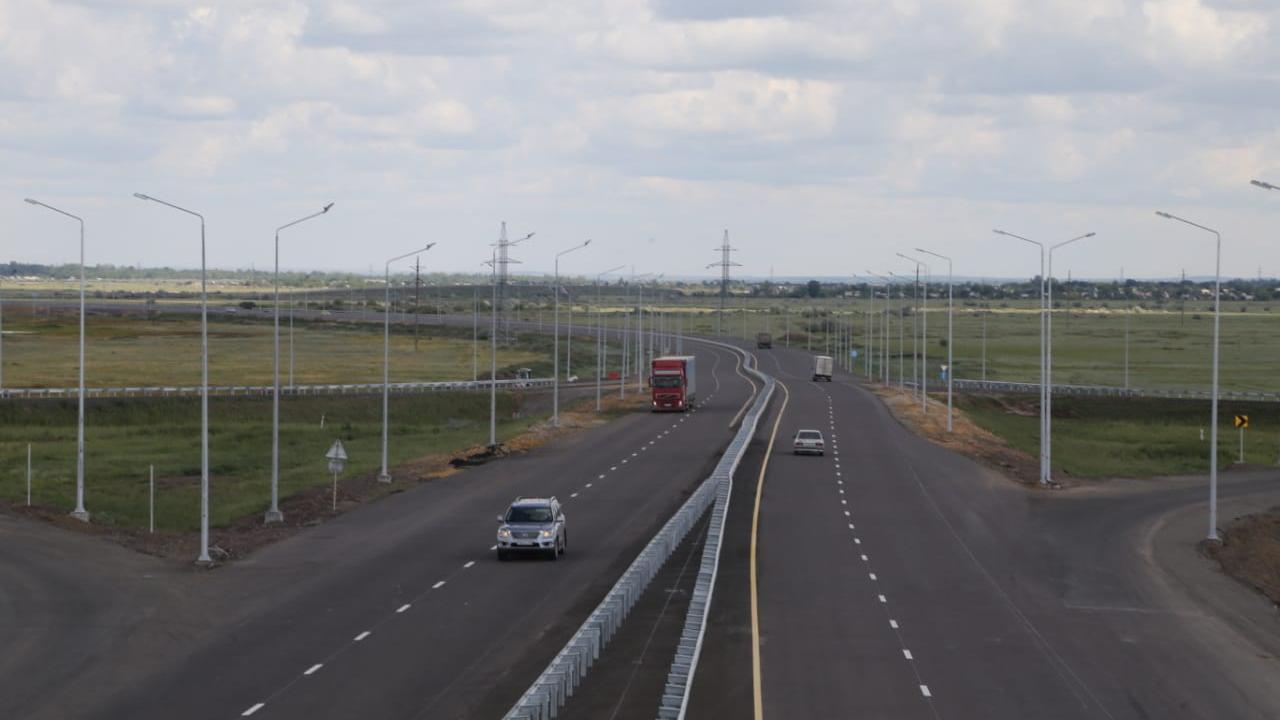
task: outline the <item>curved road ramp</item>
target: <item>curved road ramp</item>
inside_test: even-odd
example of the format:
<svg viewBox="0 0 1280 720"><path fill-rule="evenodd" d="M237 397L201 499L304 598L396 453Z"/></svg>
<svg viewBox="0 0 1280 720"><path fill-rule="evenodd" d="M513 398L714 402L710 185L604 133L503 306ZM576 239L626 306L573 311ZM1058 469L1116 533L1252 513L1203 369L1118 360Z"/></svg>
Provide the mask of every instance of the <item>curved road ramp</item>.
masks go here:
<svg viewBox="0 0 1280 720"><path fill-rule="evenodd" d="M658 718L683 717L711 603L719 559L722 532L734 473L741 461L774 390L774 379L753 368L753 356L734 346L716 343L744 356L744 369L763 384L714 470L646 546L577 631L506 715L506 720L544 720L555 718L595 663L656 574L708 508L714 503L700 568L681 639L667 681Z"/></svg>

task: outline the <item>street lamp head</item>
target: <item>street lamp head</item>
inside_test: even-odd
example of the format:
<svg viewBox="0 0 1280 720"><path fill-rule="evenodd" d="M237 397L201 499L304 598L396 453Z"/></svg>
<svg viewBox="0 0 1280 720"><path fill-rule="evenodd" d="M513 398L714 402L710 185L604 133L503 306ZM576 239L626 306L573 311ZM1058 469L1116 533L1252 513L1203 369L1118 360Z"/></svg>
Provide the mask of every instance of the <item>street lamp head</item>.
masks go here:
<svg viewBox="0 0 1280 720"><path fill-rule="evenodd" d="M326 213L334 206L334 202L330 202L324 206L323 207L321 212Z"/></svg>
<svg viewBox="0 0 1280 720"><path fill-rule="evenodd" d="M34 205L38 205L39 203L35 200L31 198L25 198L24 201L29 204Z"/></svg>
<svg viewBox="0 0 1280 720"><path fill-rule="evenodd" d="M1173 219L1172 215L1166 212L1162 211L1156 211L1156 214L1161 217L1168 219Z"/></svg>
<svg viewBox="0 0 1280 720"><path fill-rule="evenodd" d="M590 244L592 241L591 239L587 239L583 244L584 247Z"/></svg>
<svg viewBox="0 0 1280 720"><path fill-rule="evenodd" d="M437 243L438 242L433 242L429 244L424 248L423 252L427 251L433 248Z"/></svg>
<svg viewBox="0 0 1280 720"><path fill-rule="evenodd" d="M1280 186L1277 186L1271 183L1254 179L1250 181L1252 185L1263 189L1272 190L1280 190Z"/></svg>
<svg viewBox="0 0 1280 720"><path fill-rule="evenodd" d="M135 192L133 196L141 200L150 200L153 199L146 195L141 193Z"/></svg>
<svg viewBox="0 0 1280 720"><path fill-rule="evenodd" d="M1094 232L1090 232L1085 235L1082 237L1087 238L1092 237L1096 235L1096 233Z"/></svg>

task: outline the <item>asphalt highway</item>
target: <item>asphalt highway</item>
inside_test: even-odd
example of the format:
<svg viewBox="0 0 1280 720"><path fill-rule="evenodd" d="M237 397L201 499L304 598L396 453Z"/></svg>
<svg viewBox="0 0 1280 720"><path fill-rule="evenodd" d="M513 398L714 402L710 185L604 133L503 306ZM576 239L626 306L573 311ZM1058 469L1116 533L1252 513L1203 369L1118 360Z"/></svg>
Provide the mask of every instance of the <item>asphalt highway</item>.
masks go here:
<svg viewBox="0 0 1280 720"><path fill-rule="evenodd" d="M1176 592L1150 555L1146 535L1160 516L1204 501L1204 484L1175 483L1060 492L1024 489L900 426L879 400L845 374L832 384L811 382L808 354L779 348L757 352L761 367L787 386L789 397L761 494L757 553L760 684L764 718L1280 718L1280 669L1274 656L1247 634ZM730 581L716 596L692 703L692 716L751 717L749 586L741 577L742 558L727 544L721 572ZM790 455L790 438L802 427L822 430L828 450L823 457ZM1223 497L1276 489L1275 477L1223 482ZM734 501L739 529L751 503ZM1180 550L1196 561L1191 544Z"/></svg>
<svg viewBox="0 0 1280 720"><path fill-rule="evenodd" d="M297 535L212 573L184 573L174 581L184 589L172 604L151 608L141 622L180 630L149 633L147 643L120 646L114 656L108 643L95 643L95 655L72 666L86 674L112 663L114 686L74 682L71 673L44 695L23 695L13 717L192 718L315 718L319 717L458 718L501 716L549 661L658 528L710 470L732 433L728 425L752 391L731 351L690 344L699 356L700 408L688 414L635 414L539 448L423 484ZM558 495L568 515L569 552L557 562L531 559L499 564L492 549L496 516L514 496ZM29 623L41 612L1 604L0 635L33 638ZM31 651L24 659L45 664L57 659ZM16 604L30 602L30 596L0 592ZM136 658L138 673L126 671ZM75 582L71 575L52 584Z"/></svg>

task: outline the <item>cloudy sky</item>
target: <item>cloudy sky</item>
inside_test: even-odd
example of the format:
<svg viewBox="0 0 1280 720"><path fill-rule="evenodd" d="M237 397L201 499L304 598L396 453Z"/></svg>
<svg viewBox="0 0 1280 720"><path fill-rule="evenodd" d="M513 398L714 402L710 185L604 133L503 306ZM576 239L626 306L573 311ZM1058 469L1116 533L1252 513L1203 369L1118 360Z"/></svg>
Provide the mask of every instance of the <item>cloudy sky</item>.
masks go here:
<svg viewBox="0 0 1280 720"><path fill-rule="evenodd" d="M991 234L994 226L1050 242L1095 230L1099 236L1061 251L1058 268L1082 276L1205 274L1213 271L1212 237L1154 216L1162 208L1224 231L1224 273L1280 275L1280 194L1250 187L1251 177L1280 182L1280 10L1275 0L458 0L185 3L166 0L0 1L0 260L69 261L75 258L74 225L20 201L29 195L87 218L90 262L199 265L197 225L188 217L130 196L138 190L206 214L211 266L269 268L273 228L336 201L332 214L285 233L283 267L380 271L386 258L436 240L427 265L448 270L477 270L504 219L513 236L538 233L518 254L529 271L549 270L554 252L591 237L592 246L561 261L564 270L590 275L620 264L672 274L703 274L726 227L746 274L839 275L908 267L894 255L921 245L955 257L957 275L1029 276L1039 267L1035 248Z"/></svg>

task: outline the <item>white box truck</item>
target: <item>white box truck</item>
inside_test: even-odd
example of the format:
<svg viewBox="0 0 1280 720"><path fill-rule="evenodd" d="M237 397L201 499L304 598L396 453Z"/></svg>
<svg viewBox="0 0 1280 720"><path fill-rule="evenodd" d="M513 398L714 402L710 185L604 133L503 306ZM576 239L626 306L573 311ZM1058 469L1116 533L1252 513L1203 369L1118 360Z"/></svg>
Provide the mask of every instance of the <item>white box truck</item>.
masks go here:
<svg viewBox="0 0 1280 720"><path fill-rule="evenodd" d="M830 383L832 379L833 357L822 355L817 355L814 360L813 381L825 380Z"/></svg>

